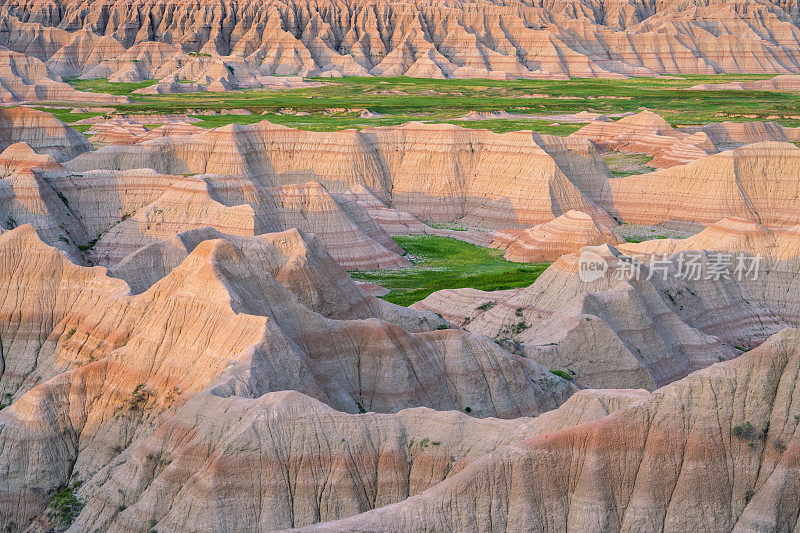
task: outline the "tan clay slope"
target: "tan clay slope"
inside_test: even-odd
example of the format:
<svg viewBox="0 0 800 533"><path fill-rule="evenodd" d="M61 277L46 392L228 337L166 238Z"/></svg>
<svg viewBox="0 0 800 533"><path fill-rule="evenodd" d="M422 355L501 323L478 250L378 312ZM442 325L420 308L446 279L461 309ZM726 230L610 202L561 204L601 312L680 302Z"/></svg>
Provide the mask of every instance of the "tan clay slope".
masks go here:
<svg viewBox="0 0 800 533"><path fill-rule="evenodd" d="M761 142L700 159L688 164L646 174L611 181L614 206L623 222L650 224L673 220L677 222L690 221L711 224L723 218L732 216L755 220L768 227L794 226L800 222L800 148L788 143Z"/></svg>
<svg viewBox="0 0 800 533"><path fill-rule="evenodd" d="M94 264L111 266L140 247L171 237L178 232L210 226L229 234L249 236L294 228L315 233L326 243L334 257L348 269L367 269L401 267L409 264L401 255L403 251L368 215L364 209L350 200L332 195L318 183L312 182L278 188L263 187L257 181L210 176L205 178L158 174L148 169L75 173L43 169L36 163L37 171L21 170L0 181L0 225L10 228L27 223L33 224L47 243L68 251L76 261L82 258Z"/></svg>
<svg viewBox="0 0 800 533"><path fill-rule="evenodd" d="M198 392L212 390L215 396L255 398L272 391L296 390L349 413L367 410L390 413L411 406L464 410L469 407L474 416L527 417L559 406L575 388L526 359L505 352L489 339L456 330L412 333L380 319L330 320L306 307L270 273L269 254L224 238L202 242L178 266L140 295L126 296L124 283L107 277L103 268L76 267L63 254L39 241L32 227L26 226L0 234L0 262L5 265L2 294L14 297L3 300L4 331L0 335L6 368L18 369L1 377L2 393L11 392L14 403L0 412L0 464L8 481L0 486L0 517L23 525L43 511L47 499L72 476L92 475ZM67 367L74 368L45 383L36 384ZM45 464L31 458L47 457ZM59 298L70 305L55 305Z"/></svg>
<svg viewBox="0 0 800 533"><path fill-rule="evenodd" d="M91 146L84 136L48 113L23 107L0 108L0 150L4 150L10 145L20 142L25 142L37 153L50 155L60 162L70 159L90 150Z"/></svg>
<svg viewBox="0 0 800 533"><path fill-rule="evenodd" d="M37 154L26 142L19 142L10 145L0 153L0 176L4 177L13 174L17 171L25 169L31 169L46 172L54 172L59 173L64 171L63 167L49 154Z"/></svg>
<svg viewBox="0 0 800 533"><path fill-rule="evenodd" d="M800 71L799 34L790 4L761 0L742 2L711 0L647 2L640 0L625 3L612 0L548 0L534 5L516 0L502 4L490 2L347 2L235 1L221 6L213 2L176 3L163 0L99 1L16 2L4 1L0 45L41 58L55 74L126 81L165 79L164 90L172 90L172 80L196 81L212 90L226 90L232 87L270 85L264 78L270 75L366 75L469 78L513 78L618 77L627 75L686 74L712 74L718 72L754 72L787 73Z"/></svg>
<svg viewBox="0 0 800 533"><path fill-rule="evenodd" d="M177 174L210 173L248 176L270 186L290 184L316 179L335 192L364 187L381 200L423 219L443 222L462 219L467 224L488 227L523 227L548 221L572 209L579 209L609 223L610 171L589 141L518 132L500 134L445 124L433 125L415 123L356 131L351 130L329 133L303 131L263 122L249 126L227 126L196 135L171 137L122 146L107 146L70 161L67 166L72 170L152 168L159 172Z"/></svg>
<svg viewBox="0 0 800 533"><path fill-rule="evenodd" d="M583 138L594 141L603 149L646 154L654 158L647 164L657 168L668 168L689 163L724 149L736 148L746 144L767 141L782 141L793 140L797 138L796 128L785 128L774 122L726 122L678 128L674 128L661 117L650 111L643 111L635 115L625 117L615 122L601 121L594 121L571 134L570 137Z"/></svg>
<svg viewBox="0 0 800 533"><path fill-rule="evenodd" d="M564 254L575 252L585 246L607 243L613 244L625 243L624 239L611 228L595 221L588 215L579 211L572 210L549 222L524 230L500 230L494 237L490 246L504 250L504 258L510 261L523 262L537 262L554 261Z"/></svg>
<svg viewBox="0 0 800 533"><path fill-rule="evenodd" d="M137 531L141 522L152 517L160 531L268 530L302 526L357 514L413 496L454 475L479 458L503 446L602 417L648 397L644 391L580 391L559 408L537 417L512 420L478 419L456 412L436 412L425 408L406 409L394 415L345 415L296 392L271 393L254 400L223 398L209 393L197 396L149 436L133 445L124 462L110 465L82 486L81 491L88 501L73 527L77 529L112 529L116 531Z"/></svg>
<svg viewBox="0 0 800 533"><path fill-rule="evenodd" d="M475 462L455 476L416 497L345 520L320 525L314 529L332 531L403 531L427 528L447 530L497 530L720 531L795 530L798 518L798 437L800 337L798 330L785 330L755 350L735 360L712 366L651 394L650 398L599 420L510 446Z"/></svg>
<svg viewBox="0 0 800 533"><path fill-rule="evenodd" d="M183 262L196 247L206 240L224 239L247 251L247 255L257 255L262 262L261 267L278 281L304 305L315 312L334 319L358 319L376 317L395 323L411 331L423 331L444 323L432 314L413 311L370 296L360 290L352 279L329 254L318 237L301 233L296 229L250 237L240 237L224 234L209 227L177 233L175 236L138 249L108 271L109 275L125 280L135 295L147 290Z"/></svg>
<svg viewBox="0 0 800 533"><path fill-rule="evenodd" d="M771 310L784 302L787 291L795 291L796 281L786 277L787 270L775 267L773 272L763 272L760 283L768 283L770 290L757 289L733 280L684 280L676 277L677 257L672 258L673 266L665 280L660 273L648 280L648 269L643 267L641 280L628 279L624 264L629 260L613 247L587 247L610 264L607 275L591 283L582 282L577 273L578 261L577 254L562 257L528 288L496 294L466 289L438 291L413 307L440 312L449 320L470 330L492 336L547 368L567 371L584 387L639 387L654 389L718 361L735 357L740 351L757 345L770 335L785 326L790 318ZM707 269L709 258L701 252L701 262Z"/></svg>
<svg viewBox="0 0 800 533"><path fill-rule="evenodd" d="M583 250L603 257L610 269L597 280L587 284L579 278L579 254L563 255L530 288L492 293L469 289L445 290L434 293L413 307L442 313L445 318L472 331L507 340L507 344L546 367L570 371L582 385L598 387L637 387L654 388L720 359L728 359L740 351L753 347L786 324L800 325L800 293L797 273L800 266L800 230L796 228L771 230L742 219L727 219L686 240L663 239L610 247L590 247ZM649 264L650 253L659 261L671 254L669 272L655 265L650 281L646 264L640 280L630 279L631 270L623 268L629 260L625 254ZM682 262L700 260L702 276L684 276L679 272ZM706 279L711 261L722 265L726 273L718 279ZM718 252L744 252L743 270L737 274L738 260L730 254L716 260ZM747 273L755 255L761 256L755 272Z"/></svg>
<svg viewBox="0 0 800 533"><path fill-rule="evenodd" d="M124 96L117 96L101 93L91 93L78 91L62 81L60 77L50 73L46 65L40 60L33 56L7 50L0 49L0 103L48 101L65 102L130 103L130 99Z"/></svg>
<svg viewBox="0 0 800 533"><path fill-rule="evenodd" d="M643 111L635 115L625 117L615 122L593 121L570 135L572 137L588 139L598 143L603 149L646 154L654 157L648 164L657 168L666 168L687 163L718 151L717 147L705 133L701 131L691 134L677 130L658 115L649 111ZM783 136L779 140L786 140Z"/></svg>

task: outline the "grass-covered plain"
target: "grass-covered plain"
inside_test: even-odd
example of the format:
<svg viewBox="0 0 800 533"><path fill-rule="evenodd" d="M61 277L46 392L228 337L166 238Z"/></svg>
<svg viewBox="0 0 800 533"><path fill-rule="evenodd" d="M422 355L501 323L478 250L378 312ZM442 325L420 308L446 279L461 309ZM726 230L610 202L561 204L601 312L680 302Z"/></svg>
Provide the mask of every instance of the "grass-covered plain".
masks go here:
<svg viewBox="0 0 800 533"><path fill-rule="evenodd" d="M103 93L137 97L130 93L135 90L147 87L156 83L158 80L146 80L138 82L111 82L106 79L89 79L87 80L75 78L65 78L64 80L78 90L82 91Z"/></svg>
<svg viewBox="0 0 800 533"><path fill-rule="evenodd" d="M483 248L454 239L434 236L405 236L395 238L396 242L407 251L414 266L407 269L352 273L353 278L381 285L393 291L383 298L397 304L407 306L423 299L433 292L441 289L470 287L482 290L497 290L529 286L551 263L513 263L502 258L503 251Z"/></svg>
<svg viewBox="0 0 800 533"><path fill-rule="evenodd" d="M401 77L389 78L352 77L317 79L321 86L288 90L251 90L222 93L209 92L171 95L132 95L130 91L153 84L153 80L134 83L113 83L106 80L67 80L78 89L129 95L134 103L116 106L120 112L182 112L188 109L247 109L258 116L233 116L205 117L202 126L210 127L233 123L250 123L263 118L288 126L321 131L399 124L407 121L448 122L465 126L485 128L499 132L527 129L560 135L569 134L580 126L575 124L554 124L553 120L526 117L465 122L457 119L470 111L491 111L500 110L519 115L553 115L586 111L605 113L635 112L645 107L659 113L674 125L700 124L717 121L770 119L788 126L800 125L797 110L800 106L800 94L787 92L747 91L688 91L688 87L701 83L767 79L769 75L718 75L714 76L685 76L681 78L636 78L620 80L578 79L567 81L525 80L438 80ZM365 109L377 115L363 118L359 113Z"/></svg>

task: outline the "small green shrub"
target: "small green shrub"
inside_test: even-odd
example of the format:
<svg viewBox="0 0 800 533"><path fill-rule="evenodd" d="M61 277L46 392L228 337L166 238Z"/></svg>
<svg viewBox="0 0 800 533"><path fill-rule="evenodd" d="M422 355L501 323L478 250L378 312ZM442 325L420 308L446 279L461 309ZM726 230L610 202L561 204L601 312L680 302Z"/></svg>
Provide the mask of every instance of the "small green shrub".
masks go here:
<svg viewBox="0 0 800 533"><path fill-rule="evenodd" d="M555 375L569 381L573 380L573 376L566 372L559 369L555 369L557 370L551 370L550 372Z"/></svg>
<svg viewBox="0 0 800 533"><path fill-rule="evenodd" d="M70 525L81 509L83 505L74 493L80 487L80 482L76 482L63 489L54 496L47 507L54 509L59 520L66 525Z"/></svg>
<svg viewBox="0 0 800 533"><path fill-rule="evenodd" d="M769 429L769 421L767 421L762 429L756 429L748 420L743 423L733 427L732 434L740 439L752 442L756 440L765 440Z"/></svg>
<svg viewBox="0 0 800 533"><path fill-rule="evenodd" d="M78 245L78 248L83 251L86 251L91 249L95 246L99 239L100 238L95 238L86 245Z"/></svg>

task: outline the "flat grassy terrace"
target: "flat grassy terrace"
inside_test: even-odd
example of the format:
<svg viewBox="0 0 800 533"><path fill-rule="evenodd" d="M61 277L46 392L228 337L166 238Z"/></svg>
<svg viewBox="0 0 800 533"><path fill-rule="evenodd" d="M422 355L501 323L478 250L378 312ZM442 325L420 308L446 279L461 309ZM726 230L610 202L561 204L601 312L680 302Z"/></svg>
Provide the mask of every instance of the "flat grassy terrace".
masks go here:
<svg viewBox="0 0 800 533"><path fill-rule="evenodd" d="M522 80L436 80L401 77L387 78L352 77L315 79L323 86L288 90L250 90L225 93L200 93L144 96L130 94L131 90L152 84L153 80L134 83L112 83L105 80L66 80L81 90L129 95L135 103L115 106L121 112L183 112L187 110L247 109L257 116L202 116L201 126L212 127L233 123L245 124L264 119L289 126L321 131L400 124L408 121L445 122L500 132L525 129L560 135L569 134L581 125L521 116L526 115L555 115L587 111L610 114L636 111L647 108L659 113L675 126L727 120L774 120L786 126L800 126L800 94L787 92L745 91L688 91L688 87L698 84L765 79L768 75L738 75L684 76L680 78L636 78L619 80L575 79L568 81ZM456 119L471 111L499 111L518 115L512 118L465 121ZM376 116L362 117L361 110L368 110Z"/></svg>
<svg viewBox="0 0 800 533"><path fill-rule="evenodd" d="M529 286L551 263L513 263L502 258L502 251L484 248L450 238L425 235L396 237L395 241L407 251L414 266L408 269L350 273L354 279L376 283L390 289L391 293L383 298L388 301L406 306L423 299L433 292L441 289L470 287L488 291Z"/></svg>

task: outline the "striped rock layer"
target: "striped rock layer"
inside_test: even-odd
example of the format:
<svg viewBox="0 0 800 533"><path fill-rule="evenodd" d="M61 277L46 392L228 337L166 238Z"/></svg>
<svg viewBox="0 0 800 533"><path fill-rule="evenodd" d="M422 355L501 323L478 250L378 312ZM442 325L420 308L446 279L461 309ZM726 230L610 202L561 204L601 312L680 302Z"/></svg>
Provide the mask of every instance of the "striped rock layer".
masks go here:
<svg viewBox="0 0 800 533"><path fill-rule="evenodd" d="M799 34L792 3L768 0L670 0L661 2L600 0L546 0L532 4L518 0L507 2L401 2L381 1L291 2L286 0L217 2L174 2L163 0L114 1L110 0L78 1L5 0L0 6L4 28L0 45L42 60L55 75L128 81L167 79L166 90L177 81L192 81L213 90L270 85L265 78L271 75L366 75L465 78L537 78L649 76L664 74L704 74L746 72L786 74L800 72Z"/></svg>

